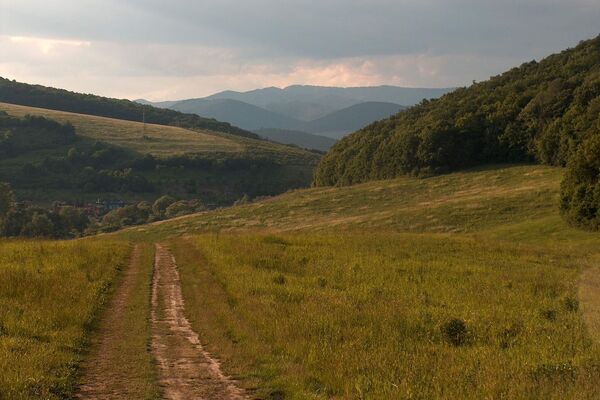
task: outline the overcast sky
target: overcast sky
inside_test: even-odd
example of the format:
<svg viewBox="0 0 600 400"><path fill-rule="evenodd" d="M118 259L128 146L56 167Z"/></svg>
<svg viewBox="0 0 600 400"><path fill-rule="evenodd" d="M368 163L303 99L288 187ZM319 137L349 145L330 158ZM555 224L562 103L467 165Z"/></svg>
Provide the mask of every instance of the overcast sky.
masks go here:
<svg viewBox="0 0 600 400"><path fill-rule="evenodd" d="M488 78L522 62L540 58L600 34L600 0L210 0L0 0L0 76L22 81L123 98L174 99L205 96L224 89L245 90L270 86L283 87L292 84L310 84L334 86L360 86L386 84L416 87L453 87Z"/></svg>

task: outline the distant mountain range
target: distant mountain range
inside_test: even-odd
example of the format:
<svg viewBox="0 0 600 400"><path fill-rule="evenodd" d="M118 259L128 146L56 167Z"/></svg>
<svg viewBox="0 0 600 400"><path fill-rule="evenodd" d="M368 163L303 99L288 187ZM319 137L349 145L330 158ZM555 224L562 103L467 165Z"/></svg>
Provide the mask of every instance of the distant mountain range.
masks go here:
<svg viewBox="0 0 600 400"><path fill-rule="evenodd" d="M343 88L295 85L282 89L273 87L245 92L225 91L203 98L175 101L151 102L140 99L136 102L217 119L256 133L273 141L326 151L335 141L322 139L322 137L336 140L373 122L390 116L405 108L418 103L424 99L437 98L453 89L406 88L390 86Z"/></svg>

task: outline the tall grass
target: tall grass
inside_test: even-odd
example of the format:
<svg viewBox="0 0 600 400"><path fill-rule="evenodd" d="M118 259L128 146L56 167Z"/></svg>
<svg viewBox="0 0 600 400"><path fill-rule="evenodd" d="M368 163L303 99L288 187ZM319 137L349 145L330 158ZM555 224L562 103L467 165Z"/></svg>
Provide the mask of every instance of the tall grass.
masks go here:
<svg viewBox="0 0 600 400"><path fill-rule="evenodd" d="M0 241L0 399L63 399L73 388L81 350L99 307L103 303L118 270L126 261L130 248L126 242L99 239L64 242L36 241Z"/></svg>
<svg viewBox="0 0 600 400"><path fill-rule="evenodd" d="M361 399L517 399L600 399L600 349L592 342L582 321L577 302L578 267L586 256L567 251L557 243L523 243L445 234L416 234L304 233L275 236L260 234L201 235L187 241L175 240L173 246L180 266L187 313L209 348L223 359L225 369L239 377L248 388L260 388L257 395L296 399L354 398Z"/></svg>

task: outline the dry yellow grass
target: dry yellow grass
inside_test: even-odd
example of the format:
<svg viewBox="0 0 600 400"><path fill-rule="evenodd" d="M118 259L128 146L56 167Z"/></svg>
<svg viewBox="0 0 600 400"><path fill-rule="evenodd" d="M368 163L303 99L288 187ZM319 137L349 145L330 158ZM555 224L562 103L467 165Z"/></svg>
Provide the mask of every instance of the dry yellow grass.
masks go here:
<svg viewBox="0 0 600 400"><path fill-rule="evenodd" d="M2 103L0 103L0 110L14 116L36 115L53 119L63 123L70 122L75 126L77 133L83 136L125 147L143 153L147 153L155 155L165 155L182 153L221 152L239 152L244 150L245 146L241 143L224 135L208 132L193 131L176 127L152 124L146 124L146 133L147 139L143 139L143 126L142 122L136 122L60 111Z"/></svg>

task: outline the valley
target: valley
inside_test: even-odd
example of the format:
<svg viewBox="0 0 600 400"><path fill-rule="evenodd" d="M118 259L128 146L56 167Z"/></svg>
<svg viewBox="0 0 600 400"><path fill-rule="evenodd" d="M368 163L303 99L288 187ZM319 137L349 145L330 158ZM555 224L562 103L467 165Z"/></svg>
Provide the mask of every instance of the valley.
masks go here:
<svg viewBox="0 0 600 400"><path fill-rule="evenodd" d="M386 2L353 3L265 2L146 3L123 2L51 5L0 4L0 47L7 59L0 64L0 121L0 400L355 400L424 399L600 400L600 37L596 33L600 7L590 2L462 4Z"/></svg>

